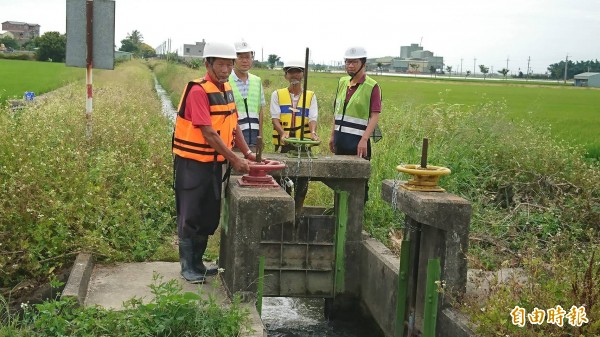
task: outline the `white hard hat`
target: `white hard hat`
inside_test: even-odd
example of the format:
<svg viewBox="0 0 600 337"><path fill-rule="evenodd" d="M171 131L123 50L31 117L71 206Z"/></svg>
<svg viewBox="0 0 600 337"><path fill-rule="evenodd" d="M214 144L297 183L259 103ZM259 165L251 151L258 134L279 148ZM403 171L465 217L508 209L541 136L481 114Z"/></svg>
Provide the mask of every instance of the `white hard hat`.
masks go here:
<svg viewBox="0 0 600 337"><path fill-rule="evenodd" d="M236 59L237 57L236 51L232 45L226 43L216 42L207 42L204 47L204 58L213 57L217 58L232 59Z"/></svg>
<svg viewBox="0 0 600 337"><path fill-rule="evenodd" d="M284 71L286 71L292 68L297 68L301 70L304 70L305 64L303 61L296 60L292 60L290 61L286 61L284 64L284 68L283 66Z"/></svg>
<svg viewBox="0 0 600 337"><path fill-rule="evenodd" d="M235 42L234 45L236 53L239 53L250 52L254 53L254 51L250 45L247 42L243 41L237 41L239 42Z"/></svg>
<svg viewBox="0 0 600 337"><path fill-rule="evenodd" d="M347 49L344 55L345 60L346 59L356 59L365 58L367 57L367 53L364 47L355 46Z"/></svg>

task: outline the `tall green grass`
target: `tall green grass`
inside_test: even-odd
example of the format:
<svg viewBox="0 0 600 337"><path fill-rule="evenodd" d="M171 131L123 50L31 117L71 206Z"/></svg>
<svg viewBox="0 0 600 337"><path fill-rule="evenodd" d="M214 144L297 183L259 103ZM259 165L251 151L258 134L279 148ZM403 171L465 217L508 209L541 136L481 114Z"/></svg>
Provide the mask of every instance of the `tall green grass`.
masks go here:
<svg viewBox="0 0 600 337"><path fill-rule="evenodd" d="M93 252L102 260L143 261L164 253L173 255L171 241L174 230L170 138L171 126L161 113L161 105L155 94L153 80L146 66L137 61L120 67L115 70L96 73L92 137L86 140L85 108L85 85L81 83L69 85L51 93L43 100L20 111L0 110L0 240L0 288L9 289L24 279L44 278L73 261L75 253L82 250Z"/></svg>
<svg viewBox="0 0 600 337"><path fill-rule="evenodd" d="M85 81L85 68L79 68L67 67L63 64L58 63L16 60L10 60L0 59L0 100L0 107L6 100L14 98L23 98L24 92L28 91L32 91L38 96L77 80Z"/></svg>

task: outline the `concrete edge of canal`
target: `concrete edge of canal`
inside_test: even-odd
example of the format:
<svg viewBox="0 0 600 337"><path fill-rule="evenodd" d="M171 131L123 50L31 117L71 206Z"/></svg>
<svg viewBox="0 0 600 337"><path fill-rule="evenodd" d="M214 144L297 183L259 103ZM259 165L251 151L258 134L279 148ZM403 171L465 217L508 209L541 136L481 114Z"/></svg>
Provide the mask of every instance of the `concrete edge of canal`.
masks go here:
<svg viewBox="0 0 600 337"><path fill-rule="evenodd" d="M360 262L361 278L360 282L361 288L361 300L364 307L379 326L386 337L396 337L396 305L400 259L380 242L370 237L367 233L363 231L363 251ZM468 327L469 321L463 314L450 307L445 307L438 312L436 337L476 337L475 333Z"/></svg>
<svg viewBox="0 0 600 337"><path fill-rule="evenodd" d="M200 289L201 295L214 296L223 303L228 298L220 277L208 281L202 285L193 285L182 280L179 276L179 263L173 262L154 262L126 263L110 265L97 265L93 255L86 253L80 253L75 260L68 279L61 296L75 298L80 305L85 306L97 305L109 309L121 309L123 301L136 297L146 300L152 296L148 285L152 283L153 275L157 273L162 276L164 281L176 278L182 286L182 291L196 292ZM249 312L249 324L246 330L241 334L245 337L267 337L267 331L253 303L241 303Z"/></svg>

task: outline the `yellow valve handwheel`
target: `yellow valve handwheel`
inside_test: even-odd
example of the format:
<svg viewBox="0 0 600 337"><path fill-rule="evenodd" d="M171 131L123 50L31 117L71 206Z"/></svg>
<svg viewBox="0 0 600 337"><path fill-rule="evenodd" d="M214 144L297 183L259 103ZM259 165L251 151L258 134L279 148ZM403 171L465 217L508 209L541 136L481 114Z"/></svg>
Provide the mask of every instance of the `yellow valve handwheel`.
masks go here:
<svg viewBox="0 0 600 337"><path fill-rule="evenodd" d="M449 175L451 172L451 170L445 167L442 167L429 165L428 164L426 168L422 168L418 165L412 164L407 164L403 165L399 165L396 167L397 171L413 175L428 176L438 176Z"/></svg>
<svg viewBox="0 0 600 337"><path fill-rule="evenodd" d="M423 168L419 165L410 164L396 166L397 171L409 174L413 178L400 186L403 188L411 191L432 192L444 192L445 190L437 185L441 176L447 175L451 173L451 170L445 167L441 167L429 165L425 168Z"/></svg>

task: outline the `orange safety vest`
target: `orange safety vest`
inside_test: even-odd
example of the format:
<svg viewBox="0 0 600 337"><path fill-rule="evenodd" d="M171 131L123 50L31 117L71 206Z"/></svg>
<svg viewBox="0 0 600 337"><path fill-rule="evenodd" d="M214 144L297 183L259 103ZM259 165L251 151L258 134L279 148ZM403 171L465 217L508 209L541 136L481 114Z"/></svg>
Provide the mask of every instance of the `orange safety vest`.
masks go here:
<svg viewBox="0 0 600 337"><path fill-rule="evenodd" d="M234 135L238 120L237 111L231 87L228 82L224 84L225 92L220 91L214 83L204 80L195 80L188 83L182 95L178 109L172 143L172 152L178 156L202 162L225 162L225 157L210 146L203 136L200 128L194 126L191 121L184 118L185 104L189 92L194 85L201 85L208 96L210 107L210 114L212 126L216 131L226 146L230 149L234 146Z"/></svg>

